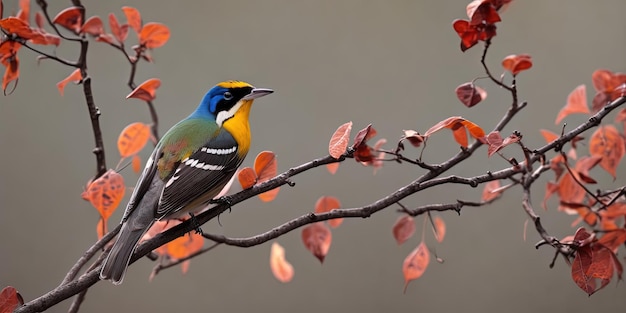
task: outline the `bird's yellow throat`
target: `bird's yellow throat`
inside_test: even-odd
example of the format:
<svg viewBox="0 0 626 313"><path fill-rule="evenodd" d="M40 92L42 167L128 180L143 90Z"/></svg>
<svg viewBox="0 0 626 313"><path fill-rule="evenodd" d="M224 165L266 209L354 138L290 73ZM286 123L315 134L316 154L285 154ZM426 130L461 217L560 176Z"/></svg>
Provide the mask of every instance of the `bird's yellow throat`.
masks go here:
<svg viewBox="0 0 626 313"><path fill-rule="evenodd" d="M223 127L230 133L237 142L239 146L238 152L240 157L244 157L247 153L250 146L251 136L249 122L249 115L253 100L242 100L242 104L233 117L227 120L223 123Z"/></svg>

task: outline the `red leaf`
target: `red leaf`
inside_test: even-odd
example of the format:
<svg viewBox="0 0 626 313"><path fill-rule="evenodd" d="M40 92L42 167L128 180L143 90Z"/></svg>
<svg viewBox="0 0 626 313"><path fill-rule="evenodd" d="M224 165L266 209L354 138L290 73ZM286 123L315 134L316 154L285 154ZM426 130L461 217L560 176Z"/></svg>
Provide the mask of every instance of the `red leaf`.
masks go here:
<svg viewBox="0 0 626 313"><path fill-rule="evenodd" d="M339 126L332 136L329 143L329 153L333 158L338 159L346 151L348 144L351 129L352 125L352 122L348 122L340 126Z"/></svg>
<svg viewBox="0 0 626 313"><path fill-rule="evenodd" d="M64 79L57 83L56 85L62 97L64 94L64 89L66 85L70 82L79 83L82 79L82 75L80 69L76 69L69 75Z"/></svg>
<svg viewBox="0 0 626 313"><path fill-rule="evenodd" d="M124 158L135 155L141 151L145 146L150 138L151 134L151 129L149 125L140 122L136 122L130 124L123 129L118 138L117 145L120 156Z"/></svg>
<svg viewBox="0 0 626 313"><path fill-rule="evenodd" d="M531 56L526 54L521 54L519 55L510 55L504 58L502 62L503 68L511 72L513 76L515 76L522 71L532 68L532 63Z"/></svg>
<svg viewBox="0 0 626 313"><path fill-rule="evenodd" d="M625 147L624 140L615 127L611 125L607 125L605 126L600 126L591 137L589 141L589 151L592 156L598 156L602 158L600 166L613 176L615 180L618 166L625 153Z"/></svg>
<svg viewBox="0 0 626 313"><path fill-rule="evenodd" d="M510 135L506 138L502 139L498 131L494 131L487 135L485 139L488 145L488 157L489 157L501 150L503 148L511 144L519 142L522 139L518 135L514 133Z"/></svg>
<svg viewBox="0 0 626 313"><path fill-rule="evenodd" d="M285 251L283 247L278 243L274 242L271 247L270 256L270 267L273 274L276 279L283 283L291 281L294 275L294 271L293 267L285 258Z"/></svg>
<svg viewBox="0 0 626 313"><path fill-rule="evenodd" d="M128 30L128 25L124 25L120 26L118 21L116 17L113 13L109 13L109 24L113 35L119 43L124 43L125 39L127 38Z"/></svg>
<svg viewBox="0 0 626 313"><path fill-rule="evenodd" d="M429 251L427 247L423 241L404 259L402 268L405 281L404 290L405 293L410 281L417 279L423 275L429 264L430 258Z"/></svg>
<svg viewBox="0 0 626 313"><path fill-rule="evenodd" d="M100 218L97 224L96 231L98 240L102 239L103 236L108 233L108 227L106 219Z"/></svg>
<svg viewBox="0 0 626 313"><path fill-rule="evenodd" d="M605 233L598 241L598 243L603 245L611 250L615 253L617 252L618 248L626 242L626 229L621 228Z"/></svg>
<svg viewBox="0 0 626 313"><path fill-rule="evenodd" d="M29 26L26 22L18 18L14 17L9 17L0 20L0 28L3 28L7 33L16 35L19 37L26 39L30 39L37 35Z"/></svg>
<svg viewBox="0 0 626 313"><path fill-rule="evenodd" d="M566 105L562 108L558 114L556 119L555 124L559 124L562 119L571 114L576 113L590 114L587 102L586 95L586 89L585 85L579 85L569 94Z"/></svg>
<svg viewBox="0 0 626 313"><path fill-rule="evenodd" d="M16 54L15 56L4 58L6 57L2 56L2 63L6 68L2 83L2 88L6 94L6 91L8 86L11 81L16 81L16 85L19 77L19 60Z"/></svg>
<svg viewBox="0 0 626 313"><path fill-rule="evenodd" d="M103 175L94 181L89 183L86 189L82 194L82 198L90 202L99 212L103 219L108 219L118 206L123 198L125 191L123 176L113 170L109 170Z"/></svg>
<svg viewBox="0 0 626 313"><path fill-rule="evenodd" d="M415 231L415 227L414 218L408 215L403 215L397 219L393 226L392 231L394 237L398 245L401 245L413 235Z"/></svg>
<svg viewBox="0 0 626 313"><path fill-rule="evenodd" d="M247 189L252 187L256 184L257 180L257 178L256 174L253 169L249 167L244 167L246 168L241 169L238 174L238 178L239 182L243 189Z"/></svg>
<svg viewBox="0 0 626 313"><path fill-rule="evenodd" d="M334 197L330 196L322 196L316 201L315 208L315 213L321 213L330 212L331 210L338 209L342 206L341 205L338 199ZM343 221L343 218L333 219L327 221L329 225L334 228L340 226Z"/></svg>
<svg viewBox="0 0 626 313"><path fill-rule="evenodd" d="M467 140L466 130L475 138L479 139L483 139L485 135L484 131L477 125L461 117L456 116L454 117L450 117L445 120L441 121L429 129L423 136L428 137L433 133L445 128L452 129L455 140L462 146L466 148L468 143Z"/></svg>
<svg viewBox="0 0 626 313"><path fill-rule="evenodd" d="M140 85L136 88L126 97L127 99L131 98L135 98L146 101L153 101L156 97L156 90L160 87L161 83L160 79L152 78L147 80Z"/></svg>
<svg viewBox="0 0 626 313"><path fill-rule="evenodd" d="M441 217L437 216L435 216L433 220L434 227L433 229L435 236L436 240L440 243L442 242L445 237L446 233L446 225L444 221Z"/></svg>
<svg viewBox="0 0 626 313"><path fill-rule="evenodd" d="M485 186L483 190L481 199L483 202L487 202L492 201L498 198L502 195L502 191L500 189L500 184L499 180L494 180L485 184Z"/></svg>
<svg viewBox="0 0 626 313"><path fill-rule="evenodd" d="M403 130L404 134L402 138L408 140L414 147L418 147L424 142L426 138L417 132L413 130Z"/></svg>
<svg viewBox="0 0 626 313"><path fill-rule="evenodd" d="M80 33L87 33L94 36L98 36L104 33L104 26L102 20L97 16L92 16L83 24L80 30Z"/></svg>
<svg viewBox="0 0 626 313"><path fill-rule="evenodd" d="M360 146L364 144L371 138L375 136L377 132L376 131L372 126L370 123L368 126L360 130L355 137L354 142L352 148L355 149L359 148Z"/></svg>
<svg viewBox="0 0 626 313"><path fill-rule="evenodd" d="M467 107L472 107L477 104L483 100L487 98L487 92L483 89L478 86L474 85L471 81L458 86L455 91L458 99Z"/></svg>
<svg viewBox="0 0 626 313"><path fill-rule="evenodd" d="M106 34L102 34L97 37L96 36L96 41L100 42L104 42L113 45L115 44L115 39L112 34L108 34L104 33Z"/></svg>
<svg viewBox="0 0 626 313"><path fill-rule="evenodd" d="M540 131L542 135L547 143L550 143L559 138L559 135L556 134L548 130L542 129Z"/></svg>
<svg viewBox="0 0 626 313"><path fill-rule="evenodd" d="M45 25L43 14L39 12L36 12L35 16L35 20L36 24L39 29L43 29L44 23Z"/></svg>
<svg viewBox="0 0 626 313"><path fill-rule="evenodd" d="M20 10L16 16L28 24L30 23L30 0L19 0L19 4ZM0 19L2 15L0 13Z"/></svg>
<svg viewBox="0 0 626 313"><path fill-rule="evenodd" d="M168 41L170 34L169 28L165 24L151 22L144 25L139 34L140 45L144 46L148 48L157 48L162 46Z"/></svg>
<svg viewBox="0 0 626 313"><path fill-rule="evenodd" d="M126 16L127 22L127 23L130 27L134 29L137 34L139 34L141 30L142 26L141 16L138 10L132 7L126 6L122 7L122 9Z"/></svg>
<svg viewBox="0 0 626 313"><path fill-rule="evenodd" d="M57 14L57 16L53 19L53 23L61 26L75 33L79 33L81 28L82 22L82 16L83 8L79 7L70 7Z"/></svg>
<svg viewBox="0 0 626 313"><path fill-rule="evenodd" d="M18 306L23 304L23 301L21 301L21 297L15 288L10 286L6 286L0 293L0 313L12 313ZM0 9L1 7L1 1L0 3Z"/></svg>
<svg viewBox="0 0 626 313"><path fill-rule="evenodd" d="M257 183L261 183L270 179L277 175L277 163L276 158L274 153L270 151L263 151L257 155L255 160L254 167L256 173L257 179ZM280 189L279 187L273 189L258 195L261 200L265 202L269 202L275 199Z"/></svg>
<svg viewBox="0 0 626 313"><path fill-rule="evenodd" d="M600 69L593 72L592 77L592 82L594 87L597 92L603 93L612 91L615 87L612 82L614 76L613 72L605 69Z"/></svg>
<svg viewBox="0 0 626 313"><path fill-rule="evenodd" d="M317 222L307 226L302 229L302 239L305 246L311 253L323 263L324 259L327 254L331 244L332 240L332 235L330 229L323 223Z"/></svg>
<svg viewBox="0 0 626 313"><path fill-rule="evenodd" d="M138 154L134 154L132 160L132 168L135 173L139 173L141 170L141 159Z"/></svg>
<svg viewBox="0 0 626 313"><path fill-rule="evenodd" d="M577 250L575 258L572 264L571 274L574 281L579 287L589 295L593 294L595 291L595 284L591 284L591 278L587 274L588 270L591 265L592 261L592 252L590 246L585 246L587 247L582 247Z"/></svg>
<svg viewBox="0 0 626 313"><path fill-rule="evenodd" d="M471 21L471 25L491 24L502 21L501 20L496 10L491 1L479 0L475 0L468 4L466 8L466 12Z"/></svg>
<svg viewBox="0 0 626 313"><path fill-rule="evenodd" d="M453 27L461 39L461 51L465 51L473 46L478 43L479 37L478 31L475 28L471 27L469 21L458 19L453 22Z"/></svg>

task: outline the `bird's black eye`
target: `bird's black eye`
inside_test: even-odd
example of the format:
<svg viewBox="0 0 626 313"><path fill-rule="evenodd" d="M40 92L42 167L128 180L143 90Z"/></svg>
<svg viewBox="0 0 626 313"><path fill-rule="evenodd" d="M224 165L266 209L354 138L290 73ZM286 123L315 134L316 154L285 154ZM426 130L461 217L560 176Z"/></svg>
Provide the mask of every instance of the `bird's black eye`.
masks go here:
<svg viewBox="0 0 626 313"><path fill-rule="evenodd" d="M225 100L231 100L233 97L233 95L229 92L228 91L224 93L223 96Z"/></svg>

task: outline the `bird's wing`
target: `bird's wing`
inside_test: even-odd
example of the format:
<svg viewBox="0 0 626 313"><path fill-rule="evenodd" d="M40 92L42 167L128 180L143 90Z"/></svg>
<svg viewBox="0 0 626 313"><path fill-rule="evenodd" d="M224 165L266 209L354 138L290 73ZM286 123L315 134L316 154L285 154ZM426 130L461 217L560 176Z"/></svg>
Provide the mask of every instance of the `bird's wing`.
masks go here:
<svg viewBox="0 0 626 313"><path fill-rule="evenodd" d="M240 155L237 142L228 132L222 129L217 136L210 140L199 149L178 164L173 174L166 182L156 213L157 218L166 218L182 211L193 210L205 204L218 194L224 186L230 179L245 157Z"/></svg>
<svg viewBox="0 0 626 313"><path fill-rule="evenodd" d="M158 153L159 149L155 149L152 154L148 160L144 169L140 176L131 196L123 216L122 221L123 223L137 207L145 195L148 191L151 185L153 185L153 179L155 178L157 171L157 166L156 157ZM153 186L153 188L160 188L157 186Z"/></svg>

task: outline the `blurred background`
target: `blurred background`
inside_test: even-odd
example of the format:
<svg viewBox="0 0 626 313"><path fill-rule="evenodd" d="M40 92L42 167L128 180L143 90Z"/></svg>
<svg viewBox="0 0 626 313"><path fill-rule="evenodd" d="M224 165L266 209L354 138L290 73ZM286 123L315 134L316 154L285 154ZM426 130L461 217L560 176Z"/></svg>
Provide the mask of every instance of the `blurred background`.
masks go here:
<svg viewBox="0 0 626 313"><path fill-rule="evenodd" d="M469 110L455 98L454 88L483 74L480 64L481 45L462 54L452 20L465 17L466 1L194 1L86 0L87 16L114 13L123 22L122 5L137 7L145 22L163 22L171 28L171 40L153 52L154 64L140 63L136 83L156 76L163 81L155 102L159 114L161 134L192 111L207 90L220 81L237 78L277 92L256 102L251 117L253 144L245 165L251 165L257 152L269 149L277 153L279 172L327 154L327 143L336 126L353 120L354 133L371 122L391 149L405 128L423 132L444 118L458 114L480 125L490 131L511 104L510 95L483 79L477 82L489 92L488 99ZM295 270L294 281L283 285L272 276L269 266L270 243L247 249L223 246L192 260L188 274L182 275L179 267L166 270L148 283L153 262L144 258L132 266L122 286L99 283L89 290L81 312L180 312L184 311L257 312L405 312L409 310L444 312L579 312L624 310L626 286L614 282L590 298L571 281L570 269L560 258L553 270L548 268L554 250L533 248L540 237L529 227L527 241L522 240L526 217L521 206L521 189L513 188L491 206L440 213L449 230L443 243L437 243L430 229L426 229L426 243L445 263L432 262L424 275L403 292L402 261L419 242L424 217L416 218L417 234L402 246L396 245L390 229L399 215L393 206L367 219L350 219L333 232L333 243L323 266L302 246L300 229L278 238ZM93 137L81 86L68 85L62 98L54 85L73 70L50 61L36 62L36 55L22 48L19 85L12 95L0 97L0 286L14 285L28 301L57 286L74 262L96 241L97 211L79 197L87 181L94 174ZM553 123L569 92L580 84L587 84L589 101L593 95L591 73L600 68L625 72L626 28L624 1L515 1L502 16L487 62L499 76L501 59L510 54L529 53L535 66L518 77L519 98L530 103L502 133L520 130L528 147L544 145L538 129L561 130ZM418 167L388 163L376 174L349 159L333 177L323 167L293 178L295 188L283 187L276 201L266 204L255 198L238 205L230 212L204 226L203 231L237 237L252 236L313 210L315 201L322 195L337 196L346 208L366 205L409 183L424 172ZM150 122L146 105L138 100L126 100L129 68L122 54L105 44L91 43L88 62L105 142L108 167L113 167L120 160L116 149L117 136L125 126L135 121ZM478 202L482 188L446 185L422 192L402 202L410 207L431 203L450 203L458 199ZM534 187L533 200L546 228L558 238L575 233L570 224L576 218L556 211L556 201L550 201L547 213L540 209L545 184L553 175L547 173ZM502 158L487 158L485 148L449 173L468 176L508 166ZM433 136L423 156L427 162L441 162L459 151L449 132L444 131ZM616 181L602 170L591 172L603 188L625 184L623 161ZM77 57L78 46L65 42L55 52L70 60ZM69 5L69 1L49 1L52 16ZM4 0L5 16L17 11L17 0ZM122 172L130 187L139 176L128 169ZM586 118L576 114L567 119L569 130ZM50 309L51 313L67 311L70 300ZM126 200L110 221L112 228L121 216ZM516 148L503 151L507 157L522 158ZM409 149L406 156L418 157L419 152ZM144 162L152 147L141 153ZM127 42L136 40L132 31ZM578 154L588 153L583 145Z"/></svg>

